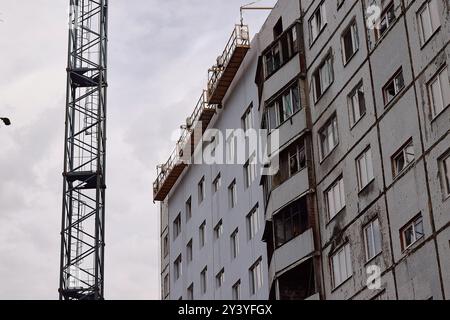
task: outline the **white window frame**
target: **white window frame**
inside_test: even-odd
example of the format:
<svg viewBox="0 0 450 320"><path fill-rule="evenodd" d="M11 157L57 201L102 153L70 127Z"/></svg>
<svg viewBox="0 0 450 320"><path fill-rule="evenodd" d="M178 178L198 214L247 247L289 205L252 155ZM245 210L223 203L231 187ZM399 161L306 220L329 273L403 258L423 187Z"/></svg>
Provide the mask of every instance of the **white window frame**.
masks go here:
<svg viewBox="0 0 450 320"><path fill-rule="evenodd" d="M245 185L246 189L250 187L254 181L256 177L256 164L254 163L255 161L255 155L252 155L245 165L244 164L244 169Z"/></svg>
<svg viewBox="0 0 450 320"><path fill-rule="evenodd" d="M310 46L313 44L327 24L327 17L326 12L325 1L323 1L314 12L312 16L310 18L308 22L309 30Z"/></svg>
<svg viewBox="0 0 450 320"><path fill-rule="evenodd" d="M200 275L201 293L203 295L205 295L207 292L207 267L206 267L201 271Z"/></svg>
<svg viewBox="0 0 450 320"><path fill-rule="evenodd" d="M334 81L333 60L332 54L328 53L324 60L322 62L317 68L313 74L313 78L312 82L313 86L313 90L314 102L317 103L319 99L323 96L326 90L331 86ZM320 84L320 93L317 87L317 82L321 83Z"/></svg>
<svg viewBox="0 0 450 320"><path fill-rule="evenodd" d="M381 227L380 222L377 217L364 227L364 232L363 230L364 236L365 248L366 258L366 262L368 262L377 256L382 252L382 248Z"/></svg>
<svg viewBox="0 0 450 320"><path fill-rule="evenodd" d="M205 221L200 225L199 230L199 240L200 248L203 248L205 246L206 242L206 221Z"/></svg>
<svg viewBox="0 0 450 320"><path fill-rule="evenodd" d="M419 215L401 229L401 235L402 247L403 251L405 251L412 247L415 244L425 236L424 228L423 219L422 215ZM406 244L406 231L408 230L411 229L412 231L412 240L410 244ZM420 234L418 231L418 225L421 225L421 231L424 233Z"/></svg>
<svg viewBox="0 0 450 320"><path fill-rule="evenodd" d="M335 113L319 131L318 136L319 134L320 157L322 162L328 155L332 153L339 143L339 134L338 130L337 117ZM328 144L327 145L327 150L324 150L324 143Z"/></svg>
<svg viewBox="0 0 450 320"><path fill-rule="evenodd" d="M192 197L189 197L185 204L186 216L186 221L189 221L192 217Z"/></svg>
<svg viewBox="0 0 450 320"><path fill-rule="evenodd" d="M450 87L449 80L448 67L446 66L440 70L428 84L428 90L430 97L432 116L434 120L438 116L449 106L450 102ZM437 85L439 92L434 92L434 85ZM436 98L436 93L440 96ZM438 106L438 99L440 103L440 106Z"/></svg>
<svg viewBox="0 0 450 320"><path fill-rule="evenodd" d="M254 127L253 118L253 104L251 104L246 111L242 117L242 123L244 132L246 132Z"/></svg>
<svg viewBox="0 0 450 320"><path fill-rule="evenodd" d="M353 271L351 259L351 250L350 245L351 244L347 243L334 253L330 258L330 262L332 277L333 288L337 288L353 276Z"/></svg>
<svg viewBox="0 0 450 320"><path fill-rule="evenodd" d="M193 261L193 241L192 239L187 243L186 248L186 258L187 264L188 264Z"/></svg>
<svg viewBox="0 0 450 320"><path fill-rule="evenodd" d="M249 269L250 277L250 293L252 296L256 294L262 287L263 285L262 258L261 258Z"/></svg>
<svg viewBox="0 0 450 320"><path fill-rule="evenodd" d="M222 270L217 274L215 278L216 278L216 289L220 289L223 285L225 281L225 272L223 267Z"/></svg>
<svg viewBox="0 0 450 320"><path fill-rule="evenodd" d="M237 204L237 192L236 187L237 189L236 180L234 180L230 185L228 188L229 207L231 209L235 208Z"/></svg>
<svg viewBox="0 0 450 320"><path fill-rule="evenodd" d="M206 194L205 182L205 178L204 175L200 181L199 180L198 187L198 196L199 204L200 204L205 200Z"/></svg>
<svg viewBox="0 0 450 320"><path fill-rule="evenodd" d="M249 241L253 239L256 236L260 229L260 227L259 206L255 206L255 208L247 215L247 219L248 239Z"/></svg>
<svg viewBox="0 0 450 320"><path fill-rule="evenodd" d="M344 183L343 176L339 177L325 192L326 205L328 216L330 221L336 216L346 207L346 203L345 188Z"/></svg>
<svg viewBox="0 0 450 320"><path fill-rule="evenodd" d="M441 23L437 5L437 0L428 0L419 10L417 13L417 18L419 27L421 44L424 45L429 41L441 25Z"/></svg>
<svg viewBox="0 0 450 320"><path fill-rule="evenodd" d="M182 275L182 255L180 254L176 259L174 262L174 275L175 281L179 280Z"/></svg>
<svg viewBox="0 0 450 320"><path fill-rule="evenodd" d="M231 234L230 238L231 246L231 254L232 260L236 259L238 257L240 248L238 247L240 246L239 241L239 230L238 228Z"/></svg>
<svg viewBox="0 0 450 320"><path fill-rule="evenodd" d="M343 58L344 66L348 64L348 63L357 52L359 49L359 41L357 24L355 18L346 29L343 33L341 39L342 54ZM346 46L345 37L350 33L352 49L351 55L347 56L346 50Z"/></svg>
<svg viewBox="0 0 450 320"><path fill-rule="evenodd" d="M398 176L408 168L415 160L415 153L413 141L411 138L402 148L393 155L392 160L393 172L393 176L394 178ZM403 158L404 164L403 168L400 169L398 166L398 160L400 156ZM411 149L413 153L411 155Z"/></svg>
<svg viewBox="0 0 450 320"><path fill-rule="evenodd" d="M223 233L223 222L221 219L217 224L214 229L214 235L216 240L218 240L222 237Z"/></svg>
<svg viewBox="0 0 450 320"><path fill-rule="evenodd" d="M366 113L365 93L364 92L363 82L360 82L351 92L348 97L348 101L350 114L350 125L352 129L365 115Z"/></svg>
<svg viewBox="0 0 450 320"><path fill-rule="evenodd" d="M241 300L241 280L238 280L232 287L232 300L237 301Z"/></svg>
<svg viewBox="0 0 450 320"><path fill-rule="evenodd" d="M173 234L174 238L175 239L179 238L178 237L181 233L182 228L181 213L179 213L176 218L175 218L173 222L174 230Z"/></svg>
<svg viewBox="0 0 450 320"><path fill-rule="evenodd" d="M383 88L383 95L385 106L389 105L398 95L405 87L405 82L402 68L400 68L394 75L385 85ZM395 94L391 97L389 97L388 90L387 90L393 83Z"/></svg>
<svg viewBox="0 0 450 320"><path fill-rule="evenodd" d="M369 147L356 159L357 173L358 183L360 191L370 184L375 179L373 166L373 162L371 148Z"/></svg>
<svg viewBox="0 0 450 320"><path fill-rule="evenodd" d="M220 190L221 184L221 174L219 173L216 177L213 182L213 192L216 193Z"/></svg>

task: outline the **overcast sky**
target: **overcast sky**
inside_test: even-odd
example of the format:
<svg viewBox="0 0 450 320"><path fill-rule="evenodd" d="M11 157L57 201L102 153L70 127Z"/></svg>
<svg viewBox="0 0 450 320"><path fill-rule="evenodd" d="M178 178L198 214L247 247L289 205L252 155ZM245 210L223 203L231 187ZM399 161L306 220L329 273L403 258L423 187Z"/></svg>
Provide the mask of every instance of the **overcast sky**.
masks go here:
<svg viewBox="0 0 450 320"><path fill-rule="evenodd" d="M106 299L159 299L159 242L158 207L152 203L152 183L155 178L155 168L158 163L164 162L172 149L171 134L190 115L201 92L206 84L207 70L222 51L235 23L239 23L239 7L251 1L235 0L110 0L108 131L108 157L106 217L107 221L106 274ZM0 126L0 299L56 299L59 282L59 239L61 217L64 122L67 44L67 9L69 0L0 0L0 116L10 118L13 123L10 127ZM253 11L245 13L245 20L250 25L252 36L268 15L268 11ZM273 5L276 0L262 0L262 5Z"/></svg>

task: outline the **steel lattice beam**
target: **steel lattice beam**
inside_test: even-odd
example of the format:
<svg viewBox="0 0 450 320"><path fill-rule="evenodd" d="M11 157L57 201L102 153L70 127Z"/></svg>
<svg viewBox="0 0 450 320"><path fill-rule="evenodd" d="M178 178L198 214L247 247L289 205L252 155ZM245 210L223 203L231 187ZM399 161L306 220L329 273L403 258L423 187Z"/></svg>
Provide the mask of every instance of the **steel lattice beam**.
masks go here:
<svg viewBox="0 0 450 320"><path fill-rule="evenodd" d="M107 69L108 0L70 0L69 42L68 51L65 142L64 153L64 179L61 236L60 284L59 293L60 300L100 300L104 298L105 197L106 139Z"/></svg>

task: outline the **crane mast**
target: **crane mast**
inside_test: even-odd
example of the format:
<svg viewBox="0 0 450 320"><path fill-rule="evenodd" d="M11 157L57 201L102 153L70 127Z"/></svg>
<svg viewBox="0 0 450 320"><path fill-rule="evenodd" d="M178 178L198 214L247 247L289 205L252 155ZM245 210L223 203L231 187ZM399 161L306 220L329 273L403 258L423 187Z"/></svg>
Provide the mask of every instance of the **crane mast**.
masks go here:
<svg viewBox="0 0 450 320"><path fill-rule="evenodd" d="M59 295L60 300L104 300L104 250L105 244L106 136L107 80L108 0L70 0L66 104L65 125L62 217L61 236L60 280Z"/></svg>

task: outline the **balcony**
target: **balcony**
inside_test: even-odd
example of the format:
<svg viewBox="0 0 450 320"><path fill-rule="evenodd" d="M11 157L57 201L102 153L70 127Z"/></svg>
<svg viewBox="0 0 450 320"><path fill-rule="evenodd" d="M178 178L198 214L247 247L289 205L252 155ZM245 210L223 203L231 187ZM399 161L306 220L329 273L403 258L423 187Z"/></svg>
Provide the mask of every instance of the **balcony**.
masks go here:
<svg viewBox="0 0 450 320"><path fill-rule="evenodd" d="M216 111L216 106L207 103L207 99L206 91L203 92L192 114L188 119L174 150L165 164L158 166L158 175L156 180L153 185L153 189L154 201L164 201L165 199L176 183L186 167L190 164L192 155L196 147L201 140L203 135Z"/></svg>
<svg viewBox="0 0 450 320"><path fill-rule="evenodd" d="M307 261L311 257L314 252L314 246L313 233L312 229L309 229L303 233L285 244L274 251L273 257L270 264L269 269L269 284L272 285L274 280L279 277L283 274L293 265L297 264L301 261ZM302 275L296 275L299 277Z"/></svg>
<svg viewBox="0 0 450 320"><path fill-rule="evenodd" d="M220 105L239 69L250 47L250 42L248 26L246 25L236 25L234 30L221 56L218 57L217 62L209 71L208 80L208 103Z"/></svg>

